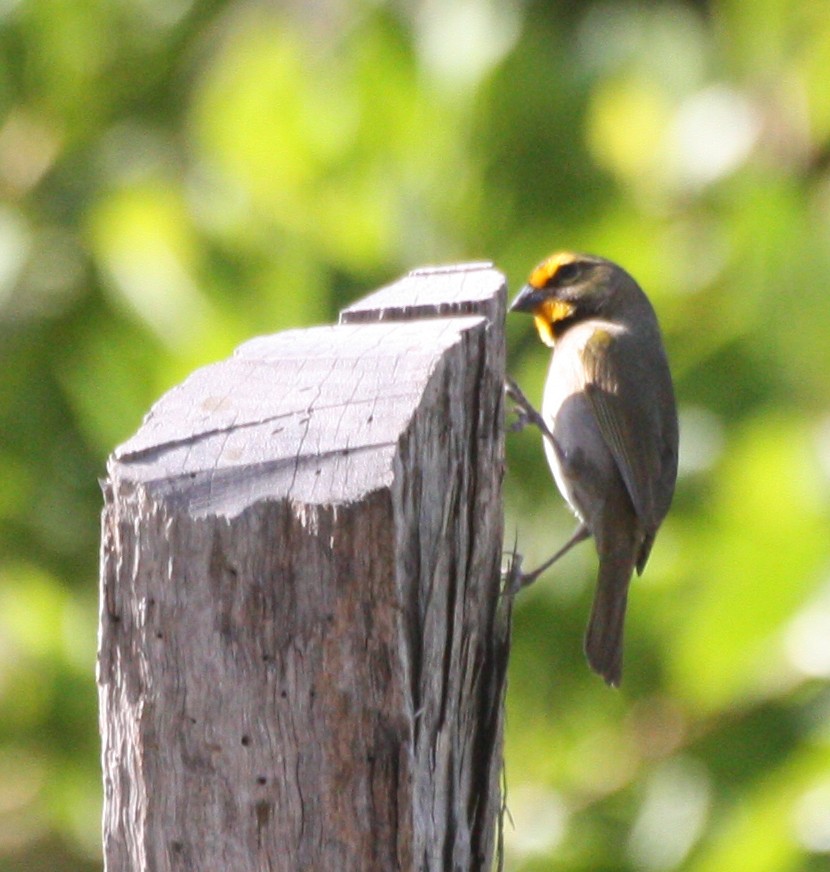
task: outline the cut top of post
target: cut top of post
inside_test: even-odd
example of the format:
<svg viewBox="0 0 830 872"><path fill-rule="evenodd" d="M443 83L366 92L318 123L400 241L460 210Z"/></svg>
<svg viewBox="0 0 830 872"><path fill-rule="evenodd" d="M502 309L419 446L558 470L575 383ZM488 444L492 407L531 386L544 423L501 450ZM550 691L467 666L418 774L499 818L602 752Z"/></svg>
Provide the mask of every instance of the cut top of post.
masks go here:
<svg viewBox="0 0 830 872"><path fill-rule="evenodd" d="M200 369L161 398L151 409L138 432L114 452L107 466L111 488L142 487L149 497L184 502L194 514L236 515L257 500L286 498L300 502L334 504L353 501L390 483L396 449L440 359L469 334L503 322L506 290L503 276L486 263L416 271L345 309L339 325L288 331L247 341L227 360Z"/></svg>

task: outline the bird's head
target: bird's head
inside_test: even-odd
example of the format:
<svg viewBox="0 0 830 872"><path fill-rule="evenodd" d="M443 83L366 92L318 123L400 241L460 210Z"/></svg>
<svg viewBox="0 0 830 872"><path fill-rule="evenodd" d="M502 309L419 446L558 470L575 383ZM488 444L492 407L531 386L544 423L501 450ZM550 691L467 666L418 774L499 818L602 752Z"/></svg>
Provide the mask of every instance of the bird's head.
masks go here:
<svg viewBox="0 0 830 872"><path fill-rule="evenodd" d="M528 280L511 305L510 311L526 312L532 314L541 340L547 345L553 346L556 340L570 325L586 319L599 317L616 318L622 306L629 305L632 298L643 295L634 281L624 270L612 262L596 256L560 251L548 257L533 270Z"/></svg>

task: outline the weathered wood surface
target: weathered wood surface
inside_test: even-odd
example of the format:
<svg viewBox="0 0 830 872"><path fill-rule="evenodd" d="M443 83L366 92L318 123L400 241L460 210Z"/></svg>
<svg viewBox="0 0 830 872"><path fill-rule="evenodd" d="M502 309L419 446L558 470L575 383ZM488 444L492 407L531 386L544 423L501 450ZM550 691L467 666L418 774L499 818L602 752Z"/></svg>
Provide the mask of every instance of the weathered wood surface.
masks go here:
<svg viewBox="0 0 830 872"><path fill-rule="evenodd" d="M490 870L498 807L509 600L498 596L502 539L504 279L487 265L461 266L411 275L344 311L341 325L292 331L247 342L228 360L198 371L155 404L138 433L110 457L103 512L99 673L105 792L104 849L107 870Z"/></svg>

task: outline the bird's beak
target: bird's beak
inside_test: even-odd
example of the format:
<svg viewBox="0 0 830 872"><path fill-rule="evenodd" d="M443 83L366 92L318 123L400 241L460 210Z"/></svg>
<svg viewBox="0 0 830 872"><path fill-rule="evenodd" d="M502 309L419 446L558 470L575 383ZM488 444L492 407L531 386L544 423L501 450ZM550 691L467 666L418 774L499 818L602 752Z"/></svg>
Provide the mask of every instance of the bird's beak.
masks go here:
<svg viewBox="0 0 830 872"><path fill-rule="evenodd" d="M520 312L533 313L543 301L543 295L541 291L529 284L526 284L513 301L510 306L510 312Z"/></svg>

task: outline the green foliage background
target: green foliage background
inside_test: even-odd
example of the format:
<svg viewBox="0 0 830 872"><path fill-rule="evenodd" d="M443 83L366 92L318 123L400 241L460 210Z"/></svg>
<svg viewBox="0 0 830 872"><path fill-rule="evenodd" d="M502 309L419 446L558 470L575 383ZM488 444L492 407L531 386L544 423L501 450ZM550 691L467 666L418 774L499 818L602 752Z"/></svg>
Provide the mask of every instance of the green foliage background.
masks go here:
<svg viewBox="0 0 830 872"><path fill-rule="evenodd" d="M332 319L342 305L419 264L492 258L518 288L535 262L559 247L598 252L624 264L649 292L664 325L681 405L682 469L676 500L643 578L632 589L624 688L609 692L584 666L580 645L596 564L591 546L580 547L517 602L507 732L509 870L752 870L821 870L830 862L830 377L830 6L825 0L570 3L487 0L228 2L224 0L3 0L0 4L0 870L100 869L100 789L94 670L97 610L98 484L108 452L135 430L152 401L197 366L222 357L249 336ZM516 529L529 566L565 537L573 524L552 486L537 436L525 432L509 440L508 536ZM539 398L547 359L526 318L509 324L510 368L532 397Z"/></svg>

